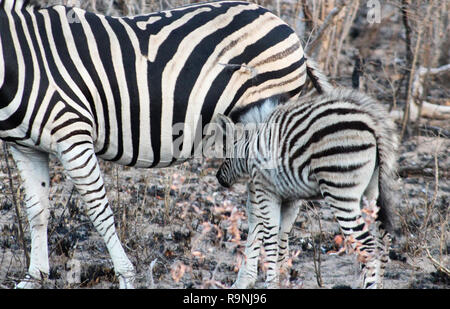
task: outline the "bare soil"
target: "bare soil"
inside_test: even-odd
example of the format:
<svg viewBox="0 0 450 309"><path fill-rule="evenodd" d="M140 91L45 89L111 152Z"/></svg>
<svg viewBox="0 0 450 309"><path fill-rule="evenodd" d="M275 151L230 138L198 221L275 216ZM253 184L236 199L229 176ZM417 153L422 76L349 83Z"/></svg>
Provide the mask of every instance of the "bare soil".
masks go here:
<svg viewBox="0 0 450 309"><path fill-rule="evenodd" d="M236 184L231 190L221 188L214 177L219 160L190 161L175 168L146 170L123 167L103 162L102 164L108 189L108 195L115 213L119 233L128 254L138 273L137 288L195 288L228 287L233 283L241 259L247 233L245 214L246 188L243 183ZM436 193L436 183L432 177L412 176L402 179L401 195L396 212L397 232L385 278L385 288L450 288L449 278L433 266L424 249L428 248L432 257L448 267L449 256L448 230L440 230L448 209L450 185L447 179L440 179ZM44 288L118 288L106 247L83 212L83 206L77 193L72 191L72 184L62 176L60 165L53 160L51 199L52 204L49 228L49 243L51 272ZM326 253L337 249L333 239L341 233L328 207L317 205L314 209L306 208L299 215L290 238L292 265L288 281L283 282L284 288L319 288L318 277L319 270L322 288L345 287L358 288L360 283L358 265L354 255L337 256ZM0 287L13 288L26 271L24 253L18 238L17 218L10 198L5 167L3 159L2 190L0 209ZM422 136L408 141L402 148L400 161L411 166L429 166L434 171L433 164L436 154L440 165L449 166L449 139ZM80 265L80 283L68 284L67 277L73 275L70 266L76 260ZM263 288L263 271L261 269L257 287ZM21 220L25 227L27 244L29 240L27 220ZM14 185L20 181L14 172ZM430 215L429 221L424 227L425 217ZM149 267L155 259L154 268ZM428 206L433 208L427 213Z"/></svg>

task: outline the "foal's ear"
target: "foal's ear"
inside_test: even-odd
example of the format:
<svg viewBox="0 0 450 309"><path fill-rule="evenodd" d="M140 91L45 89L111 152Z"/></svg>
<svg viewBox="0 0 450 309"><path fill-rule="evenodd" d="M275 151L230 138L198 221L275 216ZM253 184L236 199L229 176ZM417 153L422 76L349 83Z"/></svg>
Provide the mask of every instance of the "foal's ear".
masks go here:
<svg viewBox="0 0 450 309"><path fill-rule="evenodd" d="M223 150L224 154L223 158L227 157L227 154L231 151L233 144L229 142L230 138L234 137L235 125L232 120L228 117L222 114L217 114L212 121L214 125L215 137L215 143Z"/></svg>
<svg viewBox="0 0 450 309"><path fill-rule="evenodd" d="M227 130L232 130L233 128L234 130L234 124L232 120L228 117L223 114L220 114L220 113L216 115L213 121L213 122L217 124L217 130L218 128L225 137L227 135ZM228 131L228 132L229 134L230 132Z"/></svg>

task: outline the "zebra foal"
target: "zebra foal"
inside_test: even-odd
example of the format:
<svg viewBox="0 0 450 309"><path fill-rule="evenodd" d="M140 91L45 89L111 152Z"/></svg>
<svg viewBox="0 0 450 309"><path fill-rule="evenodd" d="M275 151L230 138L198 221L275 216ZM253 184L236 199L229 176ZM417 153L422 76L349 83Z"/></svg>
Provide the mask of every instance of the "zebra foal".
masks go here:
<svg viewBox="0 0 450 309"><path fill-rule="evenodd" d="M397 141L394 125L381 105L362 93L343 89L335 89L317 97L302 99L277 106L270 99L239 118L243 122L257 122L257 126L246 126L237 134L238 127L225 115L217 115L215 120L223 134L239 136L234 141L217 173L218 182L227 188L244 175L249 175L247 211L249 232L245 250L246 260L239 272L234 287L247 288L254 286L257 276L257 263L262 245L265 251L267 268L266 287L277 287L279 283L279 271L288 252L288 235L298 214L300 201L323 200L331 207L344 235L353 237L360 251L367 254L363 274L363 287L380 289L390 241L389 232L392 228L390 209L392 204L391 193L395 170ZM380 208L374 232L365 225L361 210L363 195L369 200L375 200Z"/></svg>

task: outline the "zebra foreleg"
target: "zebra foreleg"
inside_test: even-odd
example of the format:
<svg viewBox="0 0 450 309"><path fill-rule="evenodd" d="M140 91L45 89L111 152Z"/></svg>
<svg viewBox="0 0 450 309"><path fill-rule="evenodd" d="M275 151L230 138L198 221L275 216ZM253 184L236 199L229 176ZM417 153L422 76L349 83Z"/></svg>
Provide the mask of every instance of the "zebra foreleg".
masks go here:
<svg viewBox="0 0 450 309"><path fill-rule="evenodd" d="M69 146L60 151L60 159L68 175L69 175L83 199L86 205L86 212L94 226L104 240L114 265L115 271L119 279L120 288L134 288L135 274L134 268L124 251L116 231L113 213L109 205L105 190L104 183L92 143L78 143L77 147Z"/></svg>
<svg viewBox="0 0 450 309"><path fill-rule="evenodd" d="M279 288L278 252L281 214L280 208L282 204L271 196L265 196L259 204L259 209L261 214L264 218L263 220L264 232L263 243L265 255L265 268L267 269L266 273L265 288Z"/></svg>
<svg viewBox="0 0 450 309"><path fill-rule="evenodd" d="M289 235L296 220L299 210L302 201L296 201L294 202L290 202L282 203L281 208L281 220L279 237L278 242L278 267L280 275L287 276L289 271L287 263L289 252Z"/></svg>
<svg viewBox="0 0 450 309"><path fill-rule="evenodd" d="M255 193L254 186L251 182L248 186L247 213L249 230L244 253L244 260L240 268L235 282L231 288L244 289L252 288L255 285L257 278L258 259L260 254L262 236L262 222L256 208L254 206L255 201L254 198Z"/></svg>
<svg viewBox="0 0 450 309"><path fill-rule="evenodd" d="M20 174L25 191L25 204L26 212L30 227L31 237L31 250L30 263L26 277L15 287L25 289L37 288L41 287L42 281L48 277L49 271L47 232L49 213L49 179L48 154L31 149L17 146L12 146L10 149Z"/></svg>

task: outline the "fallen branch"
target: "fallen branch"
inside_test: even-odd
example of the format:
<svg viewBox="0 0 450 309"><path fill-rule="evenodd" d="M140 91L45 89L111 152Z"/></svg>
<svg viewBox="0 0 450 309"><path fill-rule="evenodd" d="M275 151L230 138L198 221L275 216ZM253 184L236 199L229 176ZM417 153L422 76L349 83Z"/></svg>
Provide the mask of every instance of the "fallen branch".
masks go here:
<svg viewBox="0 0 450 309"><path fill-rule="evenodd" d="M435 268L439 271L447 275L448 276L450 276L450 270L444 266L435 259L432 256L428 249L429 248L425 248L427 256L432 263Z"/></svg>
<svg viewBox="0 0 450 309"><path fill-rule="evenodd" d="M426 77L432 76L436 76L446 72L450 72L450 64L449 64L436 68L431 68L419 67L416 71L413 78L412 87L412 94L409 98L409 102L406 103L409 105L410 119L417 119L419 116L422 117L437 119L450 119L450 106L440 105L431 103L426 101L422 101L422 105L420 109L420 102L419 102L422 97L423 91L423 86ZM399 111L392 111L391 116L396 119L401 119L403 116L403 112Z"/></svg>
<svg viewBox="0 0 450 309"><path fill-rule="evenodd" d="M412 91L411 104L411 117L418 117L420 105L418 101L422 97L424 80L428 76L435 76L446 72L450 72L450 64L449 64L436 68L429 68L419 67L414 77ZM424 117L438 119L450 119L450 106L439 105L430 103L426 101L422 101L422 109L420 115Z"/></svg>
<svg viewBox="0 0 450 309"><path fill-rule="evenodd" d="M398 172L399 176L403 178L418 176L433 178L435 178L435 173L434 169L430 167L416 166L406 166L402 167L399 167ZM440 168L440 177L443 178L450 178L450 169L447 168L445 169Z"/></svg>

